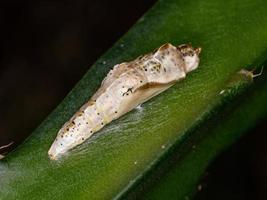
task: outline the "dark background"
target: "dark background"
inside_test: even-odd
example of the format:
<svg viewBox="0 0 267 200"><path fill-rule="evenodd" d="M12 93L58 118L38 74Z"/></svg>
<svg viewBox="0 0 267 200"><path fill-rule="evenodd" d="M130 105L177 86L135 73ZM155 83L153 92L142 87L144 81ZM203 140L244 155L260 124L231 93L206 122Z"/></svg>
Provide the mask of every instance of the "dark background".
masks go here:
<svg viewBox="0 0 267 200"><path fill-rule="evenodd" d="M131 1L121 0L117 1L101 0L78 0L74 1L25 1L9 3L0 3L0 39L1 43L0 48L0 146L13 142L12 146L4 150L0 150L0 154L11 150L21 143L44 119L62 100L98 57L102 54L135 23L138 18L155 3L155 0L137 0ZM201 189L197 194L196 199L266 199L267 183L267 161L266 156L267 150L266 121L253 130L225 152L217 159L212 164L201 182Z"/></svg>

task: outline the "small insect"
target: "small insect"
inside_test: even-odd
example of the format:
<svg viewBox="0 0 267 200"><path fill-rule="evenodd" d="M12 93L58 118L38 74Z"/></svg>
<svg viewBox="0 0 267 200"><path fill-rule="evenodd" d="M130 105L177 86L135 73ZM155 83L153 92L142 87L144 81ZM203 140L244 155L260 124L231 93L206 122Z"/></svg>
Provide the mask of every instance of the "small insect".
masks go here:
<svg viewBox="0 0 267 200"><path fill-rule="evenodd" d="M0 150L5 149L12 145L13 143L14 142L10 142L10 143L6 145L0 146ZM4 158L5 156L1 154L0 155L0 160Z"/></svg>
<svg viewBox="0 0 267 200"><path fill-rule="evenodd" d="M176 82L186 77L186 74L196 69L199 64L199 55L201 51L201 48L194 48L190 45L183 44L177 47L167 43L156 49L153 53L149 53L130 62L125 62L114 66L103 80L100 87L87 103L80 108L68 122L66 122L60 130L48 153L49 157L54 160L69 150L82 143L92 135L110 122L120 117L134 108L143 103L172 86Z"/></svg>

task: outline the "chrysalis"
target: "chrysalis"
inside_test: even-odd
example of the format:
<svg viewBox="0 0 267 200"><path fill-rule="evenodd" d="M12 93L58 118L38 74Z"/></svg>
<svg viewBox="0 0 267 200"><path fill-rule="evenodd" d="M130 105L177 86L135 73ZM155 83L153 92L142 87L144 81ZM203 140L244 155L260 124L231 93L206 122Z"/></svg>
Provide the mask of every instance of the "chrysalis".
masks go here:
<svg viewBox="0 0 267 200"><path fill-rule="evenodd" d="M60 130L48 153L50 159L57 159L59 155L63 154L69 150L82 143L93 134L99 130L104 126L113 120L118 118L148 100L172 86L176 82L186 77L187 73L197 68L199 63L199 56L201 48L194 49L191 45L181 45L177 47L167 43L163 45L152 53L149 53L132 61L119 64L114 66L103 80L101 86L86 104L80 108L68 122L66 122Z"/></svg>

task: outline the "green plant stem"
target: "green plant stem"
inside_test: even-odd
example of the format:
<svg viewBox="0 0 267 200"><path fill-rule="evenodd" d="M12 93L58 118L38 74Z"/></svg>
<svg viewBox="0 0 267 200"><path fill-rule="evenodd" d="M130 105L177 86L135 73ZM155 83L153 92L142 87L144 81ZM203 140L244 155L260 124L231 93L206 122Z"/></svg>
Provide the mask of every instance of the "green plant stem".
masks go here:
<svg viewBox="0 0 267 200"><path fill-rule="evenodd" d="M135 26L102 57L97 61L59 106L55 110L33 133L24 143L0 162L0 199L75 199L110 199L126 195L139 184L141 180L156 170L156 165L165 165L170 149L178 147L194 135L190 132L196 127L202 130L202 126L206 120L219 117L218 109L222 111L229 100L233 101L237 97L231 93L219 94L225 90L230 79L242 68L253 68L266 61L267 33L267 20L266 3L261 0L234 0L230 1L216 0L161 0L140 19ZM146 53L167 42L175 44L190 43L194 46L202 46L201 63L197 70L189 74L187 78L160 95L145 103L142 110L135 110L108 125L82 145L72 151L61 160L53 162L48 159L47 152L59 129L96 90L107 73L115 64L134 59L141 54ZM267 113L263 105L266 101L265 97L261 98L263 91L261 87L257 87L254 94L249 94L254 101L246 103L246 98L242 99L249 108L245 108L248 119L242 127L231 123L231 113L226 114L219 123L228 127L229 135L221 126L205 134L210 136L214 130L218 130L218 143L212 139L206 140L205 145L210 147L211 153L205 149L196 151L201 160L201 167L197 169L195 174L186 172L194 162L195 157L185 152L185 160L176 167L180 174L187 174L186 178L174 183L179 187L186 186L186 191L190 191L209 160L213 158L217 152L237 139L236 135L244 134L247 128L251 127ZM235 92L240 95L243 91L242 87ZM240 120L244 120L241 114L235 114ZM164 180L158 179L164 190ZM219 109L217 103L226 101ZM256 105L256 111L247 112ZM160 190L155 189L155 194Z"/></svg>

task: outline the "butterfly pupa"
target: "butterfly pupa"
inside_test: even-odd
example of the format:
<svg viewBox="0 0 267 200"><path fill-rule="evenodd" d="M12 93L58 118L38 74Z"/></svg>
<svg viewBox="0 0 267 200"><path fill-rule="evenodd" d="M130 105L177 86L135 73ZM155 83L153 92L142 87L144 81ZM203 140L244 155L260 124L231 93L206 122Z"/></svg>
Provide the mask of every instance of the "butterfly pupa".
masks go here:
<svg viewBox="0 0 267 200"><path fill-rule="evenodd" d="M199 64L199 55L201 51L201 48L194 48L190 45L184 44L176 47L168 43L163 45L154 51L138 58L130 62L125 62L114 66L103 80L100 87L87 103L84 104L74 115L69 121L67 121L59 131L56 138L48 152L49 157L54 160L69 150L82 143L93 134L98 131L113 120L117 119L134 108L148 100L172 86L176 82L186 77L186 74L196 69Z"/></svg>

